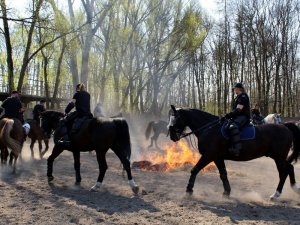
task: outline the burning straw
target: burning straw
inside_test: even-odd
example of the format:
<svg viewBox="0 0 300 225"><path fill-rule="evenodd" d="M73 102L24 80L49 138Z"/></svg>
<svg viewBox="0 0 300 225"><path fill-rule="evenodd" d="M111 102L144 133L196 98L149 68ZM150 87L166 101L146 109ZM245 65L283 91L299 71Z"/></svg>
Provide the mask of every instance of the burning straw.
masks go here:
<svg viewBox="0 0 300 225"><path fill-rule="evenodd" d="M145 151L142 157L143 160L134 162L132 164L132 168L143 169L151 171L155 171L166 172L174 169L191 167L197 163L200 157L199 151L191 150L185 141L180 141L176 143L165 143L163 147L164 151ZM215 168L214 162L210 164L204 168L204 172L214 171L216 167Z"/></svg>

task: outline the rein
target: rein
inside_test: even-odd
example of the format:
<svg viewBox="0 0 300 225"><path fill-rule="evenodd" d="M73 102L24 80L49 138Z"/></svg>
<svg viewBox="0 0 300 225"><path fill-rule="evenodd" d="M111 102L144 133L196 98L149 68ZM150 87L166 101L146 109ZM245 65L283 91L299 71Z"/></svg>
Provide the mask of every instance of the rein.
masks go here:
<svg viewBox="0 0 300 225"><path fill-rule="evenodd" d="M219 124L219 120L215 120L217 121L213 121L205 125L201 126L201 127L196 129L196 130L183 134L180 135L179 139L186 137L197 132L201 130L204 130L214 127Z"/></svg>

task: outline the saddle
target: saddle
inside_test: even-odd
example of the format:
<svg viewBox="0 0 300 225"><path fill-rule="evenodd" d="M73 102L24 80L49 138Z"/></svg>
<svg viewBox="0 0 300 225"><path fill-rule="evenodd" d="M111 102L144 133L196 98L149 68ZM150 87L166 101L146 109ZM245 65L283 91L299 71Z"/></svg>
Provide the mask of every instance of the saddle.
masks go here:
<svg viewBox="0 0 300 225"><path fill-rule="evenodd" d="M240 140L250 140L255 139L256 135L256 131L255 126L251 123L249 123L249 124L243 127L240 131ZM226 122L222 124L221 131L222 136L226 139L229 139L230 137L230 135L228 129L228 125Z"/></svg>
<svg viewBox="0 0 300 225"><path fill-rule="evenodd" d="M71 135L72 135L78 132L80 129L84 121L89 120L87 119L91 119L91 116L84 116L80 118L76 118L74 121L73 126L72 124Z"/></svg>

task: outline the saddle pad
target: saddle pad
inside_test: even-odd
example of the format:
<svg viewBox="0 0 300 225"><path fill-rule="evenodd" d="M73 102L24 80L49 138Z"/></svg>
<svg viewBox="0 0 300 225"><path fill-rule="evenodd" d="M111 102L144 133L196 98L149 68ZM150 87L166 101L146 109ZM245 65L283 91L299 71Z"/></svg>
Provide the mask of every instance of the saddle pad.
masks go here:
<svg viewBox="0 0 300 225"><path fill-rule="evenodd" d="M250 124L242 128L242 130L240 132L240 139L243 140L250 140L255 139L256 133L255 126L252 124ZM224 123L221 128L221 131L222 135L225 139L229 139L229 132L227 128L227 123Z"/></svg>

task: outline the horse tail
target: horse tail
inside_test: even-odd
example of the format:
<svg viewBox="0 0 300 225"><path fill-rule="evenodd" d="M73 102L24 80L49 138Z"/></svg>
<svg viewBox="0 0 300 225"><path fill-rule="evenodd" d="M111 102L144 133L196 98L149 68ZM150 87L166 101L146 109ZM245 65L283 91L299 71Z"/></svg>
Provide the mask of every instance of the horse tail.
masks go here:
<svg viewBox="0 0 300 225"><path fill-rule="evenodd" d="M151 133L151 130L153 126L154 122L155 121L150 121L152 122L149 122L147 127L145 133L146 140L148 140Z"/></svg>
<svg viewBox="0 0 300 225"><path fill-rule="evenodd" d="M13 153L17 156L21 153L22 147L21 143L14 139L10 136L11 131L13 130L14 120L10 119L7 119L0 134L0 137L7 146L8 147L12 150Z"/></svg>
<svg viewBox="0 0 300 225"><path fill-rule="evenodd" d="M124 152L128 160L130 160L131 154L131 146L129 130L128 123L123 119L115 119L114 122L116 124L117 128L117 141L118 141L121 148Z"/></svg>
<svg viewBox="0 0 300 225"><path fill-rule="evenodd" d="M294 161L296 162L300 155L300 129L293 123L289 122L284 124L293 134L293 145L292 154L288 157L287 161L290 163Z"/></svg>

